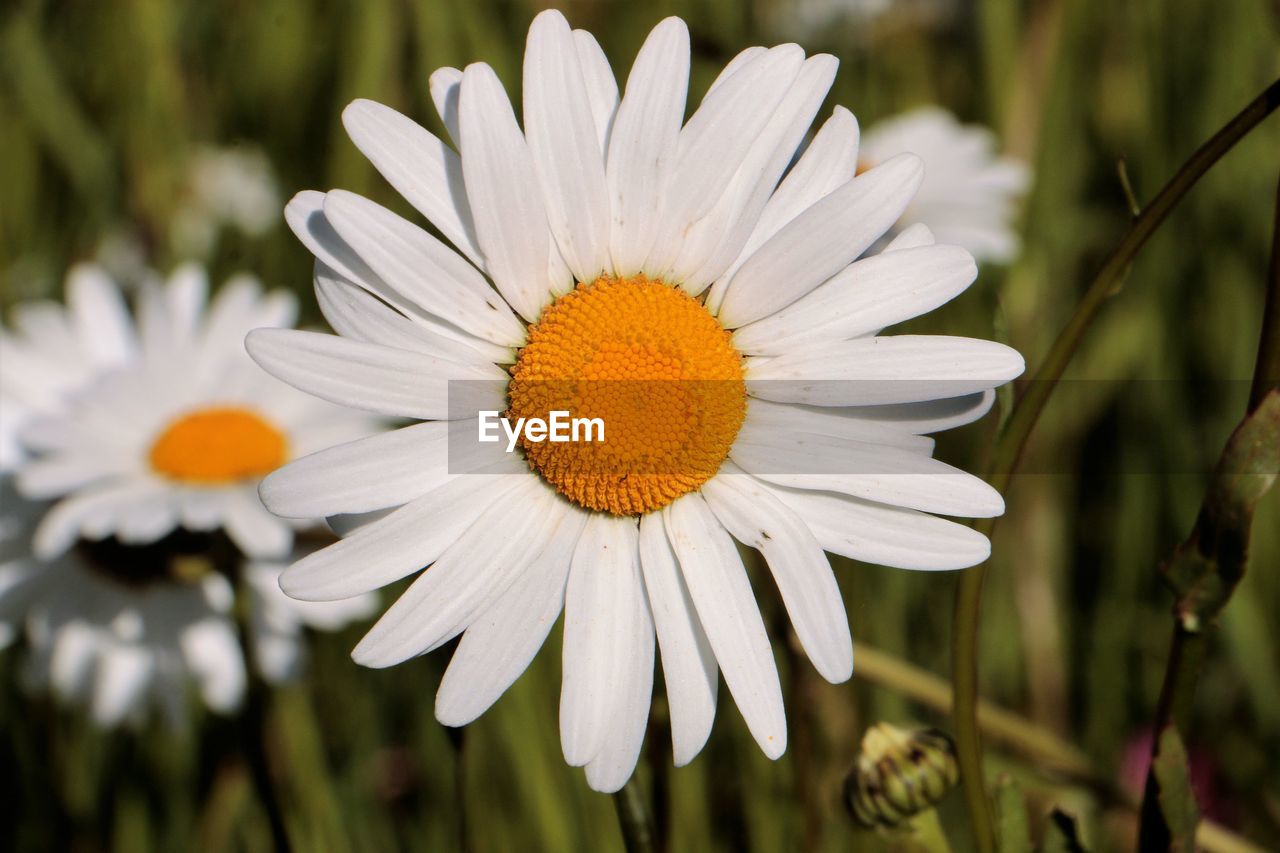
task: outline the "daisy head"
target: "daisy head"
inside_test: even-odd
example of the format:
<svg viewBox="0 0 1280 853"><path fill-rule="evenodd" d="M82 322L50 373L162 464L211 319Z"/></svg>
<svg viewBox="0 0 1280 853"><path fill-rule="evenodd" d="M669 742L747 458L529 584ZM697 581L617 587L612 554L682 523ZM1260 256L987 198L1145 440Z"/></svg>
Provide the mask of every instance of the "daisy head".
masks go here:
<svg viewBox="0 0 1280 853"><path fill-rule="evenodd" d="M925 163L926 177L902 218L903 225L921 223L930 228L938 241L963 246L977 258L1005 264L1016 256L1021 242L1015 226L1016 207L1030 184L1030 171L1024 162L998 154L996 136L986 127L960 124L954 116L938 106L924 106L873 125L864 137L860 159L865 169L905 152L913 152Z"/></svg>
<svg viewBox="0 0 1280 853"><path fill-rule="evenodd" d="M98 303L111 309L94 314L96 324L79 333L93 340L77 344L81 349L110 348L119 360L111 369L95 373L90 384L60 398L60 404L23 424L19 438L31 456L16 471L17 488L29 500L58 500L40 522L33 545L39 559L52 559L67 551L81 537L93 540L113 538L129 546L154 542L180 528L201 533L223 528L244 555L276 559L289 553L294 527L265 512L255 493L261 476L290 459L373 429L371 419L300 394L263 373L243 352L243 337L250 328L291 324L296 310L295 299L283 293L264 294L256 281L245 276L230 280L206 306L207 280L202 268L186 265L164 282L145 285L140 293L136 324L125 309L118 290L101 283ZM78 340L70 327L53 325L28 332L29 346L58 348L62 331ZM22 382L39 385L40 372L5 372L5 390Z"/></svg>
<svg viewBox="0 0 1280 853"><path fill-rule="evenodd" d="M491 67L437 70L430 87L452 145L388 107L357 100L343 115L354 143L445 240L364 198L339 190L295 196L285 217L315 258L316 295L337 335L266 329L249 336L248 350L270 373L335 404L421 422L302 458L263 480L263 501L284 517L376 513L343 540L294 564L280 579L286 593L307 600L337 600L423 571L354 650L358 663L389 667L462 636L436 697L436 716L447 725L464 725L487 709L525 668L564 611L564 652L560 718L564 756L600 791L619 789L634 768L645 730L659 648L670 706L675 762L685 764L700 751L712 727L720 675L761 748L776 759L786 746L785 715L772 648L735 540L761 552L805 650L819 673L834 683L850 677L854 659L846 615L825 551L907 569L955 569L982 561L990 550L984 536L935 515L986 516L1003 512L1001 497L982 481L932 458L930 433L969 422L987 412L994 389L1022 372L1021 356L1000 344L961 338L882 335L880 330L933 309L961 293L977 275L972 256L920 227L906 230L877 254L866 254L905 212L924 175L919 157L904 153L858 174L858 123L838 107L804 143L836 73L836 59L788 46L748 48L726 66L686 123L689 33L672 17L650 32L621 90L596 40L553 11L539 14L530 29L524 63L522 123ZM509 453L476 443L471 468L450 463L458 436L476 437L482 410L530 421L558 409L602 418L603 443L518 441Z"/></svg>

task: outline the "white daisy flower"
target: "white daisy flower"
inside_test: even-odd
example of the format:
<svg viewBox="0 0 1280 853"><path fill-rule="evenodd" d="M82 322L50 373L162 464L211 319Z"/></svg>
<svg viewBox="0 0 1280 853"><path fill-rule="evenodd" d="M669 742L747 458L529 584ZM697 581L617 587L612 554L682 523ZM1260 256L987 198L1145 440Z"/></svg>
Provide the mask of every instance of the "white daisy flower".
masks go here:
<svg viewBox="0 0 1280 853"><path fill-rule="evenodd" d="M859 130L850 112L838 108L788 170L835 76L836 60L791 46L749 48L732 61L685 124L690 45L684 22L671 17L652 30L621 94L598 43L555 12L543 12L530 28L524 68L523 129L489 65L436 71L432 94L459 152L387 106L357 100L343 115L354 143L455 248L373 202L347 192L301 193L286 208L286 219L315 256L317 297L338 336L283 330L253 332L249 352L273 374L330 402L424 422L322 451L265 478L260 494L271 509L287 517L382 512L339 542L296 563L280 579L286 593L305 600L341 600L422 571L353 652L358 663L385 668L462 636L436 697L436 715L445 725L464 725L486 710L526 667L564 609L561 737L565 758L599 791L617 790L633 771L646 728L656 649L661 649L677 765L697 755L712 729L719 673L764 753L776 759L787 745L782 694L768 635L734 539L761 551L807 654L825 679L845 681L854 666L848 622L826 552L909 569L955 569L985 560L989 543L968 527L930 515L989 516L1003 512L1001 495L980 480L932 458L928 433L970 422L988 411L994 388L1022 373L1022 357L1000 344L961 338L878 335L880 329L933 309L965 290L977 271L965 249L935 244L925 228L910 228L880 255L860 257L899 219L923 178L920 158L902 154L856 177ZM511 419L576 408L574 392L605 415L607 442L523 443L524 457L501 452L485 474L469 474L448 455L478 430L477 410L507 410Z"/></svg>
<svg viewBox="0 0 1280 853"><path fill-rule="evenodd" d="M1021 243L1013 224L1017 204L1028 188L1031 173L1024 163L997 154L997 141L991 130L977 125L962 126L952 114L937 106L924 106L876 124L864 134L860 159L865 169L907 151L918 155L925 163L925 179L901 220L902 225L921 223L929 227L939 242L964 246L978 259L1004 263L1015 258Z"/></svg>
<svg viewBox="0 0 1280 853"><path fill-rule="evenodd" d="M112 310L95 332L132 356L123 367L102 375L64 404L61 412L26 423L20 439L36 455L17 471L17 489L30 500L62 499L43 517L35 538L35 555L48 561L67 551L79 538L100 539L113 536L126 544L148 544L181 527L194 532L223 528L242 552L253 559L281 559L290 553L294 527L264 510L256 493L259 477L287 461L333 443L373 432L375 420L300 393L265 374L244 354L243 337L250 328L291 325L297 308L293 297L284 293L263 294L257 282L245 275L228 282L206 310L207 279L201 267L182 267L167 283L143 288L136 332L127 312ZM20 379L39 381L18 368L4 375L6 389Z"/></svg>
<svg viewBox="0 0 1280 853"><path fill-rule="evenodd" d="M222 227L230 227L250 237L261 236L280 222L280 193L270 161L262 151L250 146L239 145L223 148L208 146L195 151L190 160L189 195L173 216L173 239L178 252L184 255L206 256L213 250Z"/></svg>
<svg viewBox="0 0 1280 853"><path fill-rule="evenodd" d="M164 712L171 725L183 723L187 688L194 685L207 708L228 714L240 705L245 689L245 665L231 614L233 591L223 575L196 568L201 564L170 544L132 549L113 540L85 544L46 563L32 558L30 537L43 505L22 501L6 477L0 484L5 511L0 521L0 648L25 635L28 645L25 672L28 689L49 690L64 701L85 705L98 725L142 724L156 708Z"/></svg>

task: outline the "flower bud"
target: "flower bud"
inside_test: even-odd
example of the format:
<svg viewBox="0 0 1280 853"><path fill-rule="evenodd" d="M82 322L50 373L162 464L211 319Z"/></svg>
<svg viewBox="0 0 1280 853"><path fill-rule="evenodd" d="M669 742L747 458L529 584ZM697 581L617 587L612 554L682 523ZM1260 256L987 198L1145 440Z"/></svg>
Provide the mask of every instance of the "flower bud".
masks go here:
<svg viewBox="0 0 1280 853"><path fill-rule="evenodd" d="M869 828L878 826L895 827L919 813L934 807L958 781L959 774L953 744L947 735L936 729L905 730L883 722L870 728L864 736L856 765L846 778L844 788L845 804L857 822Z"/></svg>

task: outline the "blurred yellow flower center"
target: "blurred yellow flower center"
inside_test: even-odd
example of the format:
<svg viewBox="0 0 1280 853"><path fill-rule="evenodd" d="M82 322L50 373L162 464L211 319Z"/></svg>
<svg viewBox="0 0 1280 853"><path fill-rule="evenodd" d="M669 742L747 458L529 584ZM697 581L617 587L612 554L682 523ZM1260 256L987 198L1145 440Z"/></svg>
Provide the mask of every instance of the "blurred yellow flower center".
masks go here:
<svg viewBox="0 0 1280 853"><path fill-rule="evenodd" d="M549 418L552 411L568 411L572 417L599 418L604 424L604 441L534 442L522 436L519 442L531 467L562 494L585 508L620 515L636 515L660 509L713 477L727 456L745 416L746 396L740 355L732 345L730 336L700 303L678 288L640 276L626 279L604 277L578 287L549 306L529 331L529 342L520 352L510 380L508 418Z"/></svg>
<svg viewBox="0 0 1280 853"><path fill-rule="evenodd" d="M227 407L198 410L176 419L158 436L149 453L151 468L163 476L186 483L200 485L220 485L263 476L286 462L287 442L285 434L251 410Z"/></svg>

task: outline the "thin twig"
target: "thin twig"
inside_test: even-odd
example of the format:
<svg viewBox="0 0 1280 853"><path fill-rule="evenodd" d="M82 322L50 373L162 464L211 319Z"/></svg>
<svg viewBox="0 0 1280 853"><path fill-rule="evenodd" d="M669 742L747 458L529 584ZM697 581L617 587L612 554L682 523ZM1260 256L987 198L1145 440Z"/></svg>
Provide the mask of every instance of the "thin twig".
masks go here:
<svg viewBox="0 0 1280 853"><path fill-rule="evenodd" d="M1138 252L1196 182L1242 138L1280 105L1280 80L1275 81L1196 152L1139 215L1103 265L1033 379L1026 386L996 443L989 471L989 483L1004 494L1032 430L1096 314L1115 291ZM969 816L980 853L993 853L995 846L991 809L982 772L981 746L977 715L978 675L978 630L985 564L964 571L958 586L953 624L953 671L957 753ZM980 519L974 528L990 537L995 526L995 519Z"/></svg>

